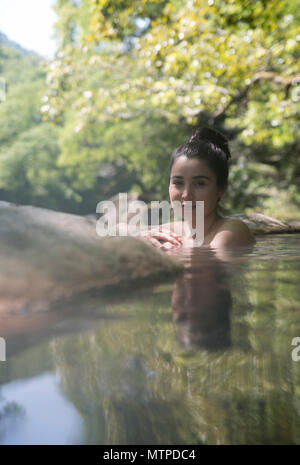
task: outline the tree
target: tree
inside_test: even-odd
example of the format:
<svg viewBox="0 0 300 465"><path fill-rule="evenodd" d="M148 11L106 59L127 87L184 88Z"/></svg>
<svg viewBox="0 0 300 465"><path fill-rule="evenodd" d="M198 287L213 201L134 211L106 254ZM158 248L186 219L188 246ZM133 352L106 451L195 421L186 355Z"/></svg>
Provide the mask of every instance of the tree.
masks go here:
<svg viewBox="0 0 300 465"><path fill-rule="evenodd" d="M98 133L101 139L101 148L97 145L77 159L62 145L64 163L79 165L86 163L87 158L97 160L122 158L129 169L136 164L138 151L140 165L147 168L138 178L144 185L156 191L157 180L155 170L148 171L148 156L138 131L154 122L165 125L167 131L160 131L164 138L169 129L173 137L161 139L159 133L151 146L153 166L164 157L162 173L166 172L170 152L162 154L156 147L175 148L185 134L189 133L202 122L220 128L231 137L236 137L238 150L252 150L252 160L272 164L277 157L276 170L284 169L285 186L299 182L299 170L298 163L293 180L288 174L290 163L288 152L300 146L298 126L299 110L298 86L300 81L299 64L300 14L295 5L283 0L243 2L237 0L137 1L88 0L77 3L78 42L68 39L57 55L48 72L49 110L44 112L44 117L66 126L80 147L87 134ZM123 151L111 153L111 140L105 135L107 131L122 135L119 140L135 133L125 158ZM86 22L80 21L84 9Z"/></svg>
<svg viewBox="0 0 300 465"><path fill-rule="evenodd" d="M12 45L2 45L1 63L3 76L7 84L7 94L5 102L0 103L0 189L1 199L19 203L27 203L50 208L66 210L74 210L80 204L82 192L75 192L71 186L71 180L66 171L57 166L57 160L60 153L58 142L58 128L50 123L43 123L40 108L45 85L45 74L41 69L41 59L34 53L26 53Z"/></svg>

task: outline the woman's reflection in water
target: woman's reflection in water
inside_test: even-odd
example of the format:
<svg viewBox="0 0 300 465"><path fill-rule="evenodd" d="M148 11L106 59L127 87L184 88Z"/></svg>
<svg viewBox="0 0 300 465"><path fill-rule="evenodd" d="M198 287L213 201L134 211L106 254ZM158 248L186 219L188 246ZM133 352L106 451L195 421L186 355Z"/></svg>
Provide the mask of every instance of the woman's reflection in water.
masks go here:
<svg viewBox="0 0 300 465"><path fill-rule="evenodd" d="M230 311L232 302L228 276L225 268L226 264L216 258L212 250L196 248L183 250L183 254L185 269L184 276L177 279L174 285L172 297L173 320L178 328L180 342L186 347L194 346L210 350L224 349L230 346Z"/></svg>

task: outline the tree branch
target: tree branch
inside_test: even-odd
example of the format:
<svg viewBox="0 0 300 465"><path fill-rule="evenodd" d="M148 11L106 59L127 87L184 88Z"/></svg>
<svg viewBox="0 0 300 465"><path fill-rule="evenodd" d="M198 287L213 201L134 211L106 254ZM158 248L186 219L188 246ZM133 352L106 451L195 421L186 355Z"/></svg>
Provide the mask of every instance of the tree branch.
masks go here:
<svg viewBox="0 0 300 465"><path fill-rule="evenodd" d="M300 74L294 75L295 76L284 77L272 72L257 72L252 78L249 84L248 84L241 90L235 94L232 98L224 107L217 111L211 117L215 119L224 115L230 106L242 100L247 96L250 89L260 81L265 80L272 81L277 84L281 86L287 90L286 94L287 94L294 80L300 80Z"/></svg>

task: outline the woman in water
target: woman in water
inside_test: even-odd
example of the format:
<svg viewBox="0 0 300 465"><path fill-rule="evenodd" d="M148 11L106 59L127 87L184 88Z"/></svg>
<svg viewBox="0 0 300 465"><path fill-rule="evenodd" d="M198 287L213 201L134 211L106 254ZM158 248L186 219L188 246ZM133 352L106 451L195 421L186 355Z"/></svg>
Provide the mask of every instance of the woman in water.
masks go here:
<svg viewBox="0 0 300 465"><path fill-rule="evenodd" d="M230 248L234 246L247 246L255 244L255 240L251 232L245 223L239 220L222 217L218 211L218 203L226 192L228 179L228 162L231 157L227 139L220 133L207 127L203 127L196 130L187 142L179 146L172 154L170 164L169 187L169 194L171 202L177 201L183 207L189 200L191 207L192 228L196 226L196 201L204 201L204 240L202 245L214 248ZM178 233L178 221L156 228L151 228L142 235L154 246L165 249L177 246L181 246L187 236L189 228L182 228L182 233ZM183 208L182 223L186 223Z"/></svg>

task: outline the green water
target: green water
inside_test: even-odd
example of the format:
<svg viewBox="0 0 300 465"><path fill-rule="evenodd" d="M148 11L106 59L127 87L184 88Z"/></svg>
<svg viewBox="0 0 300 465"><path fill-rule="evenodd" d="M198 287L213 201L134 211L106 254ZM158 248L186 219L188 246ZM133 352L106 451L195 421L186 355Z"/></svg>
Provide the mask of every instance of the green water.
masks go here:
<svg viewBox="0 0 300 465"><path fill-rule="evenodd" d="M226 262L215 258L214 254L198 249L182 257L186 265L184 276L150 288L136 289L106 298L91 294L87 302L83 299L72 318L69 313L42 334L36 332L17 342L7 339L7 362L0 362L0 444L195 444L300 444L300 361L292 361L292 339L300 336L300 235L275 235L258 238L254 251L237 254ZM15 349L9 354L10 342Z"/></svg>

